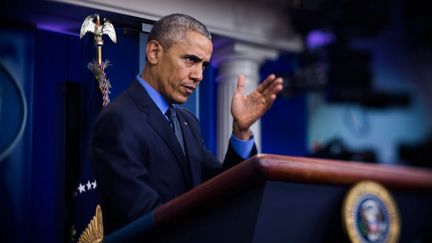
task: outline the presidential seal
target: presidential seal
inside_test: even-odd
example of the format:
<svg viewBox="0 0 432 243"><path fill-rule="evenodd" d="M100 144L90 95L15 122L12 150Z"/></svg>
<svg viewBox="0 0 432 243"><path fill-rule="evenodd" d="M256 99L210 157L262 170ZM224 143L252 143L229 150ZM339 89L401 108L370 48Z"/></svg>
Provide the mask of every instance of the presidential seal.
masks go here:
<svg viewBox="0 0 432 243"><path fill-rule="evenodd" d="M351 242L356 243L366 243L385 242L394 243L398 242L400 226L399 214L396 205L389 192L381 185L372 181L362 181L353 186L348 192L345 198L343 205L342 214L344 227Z"/></svg>

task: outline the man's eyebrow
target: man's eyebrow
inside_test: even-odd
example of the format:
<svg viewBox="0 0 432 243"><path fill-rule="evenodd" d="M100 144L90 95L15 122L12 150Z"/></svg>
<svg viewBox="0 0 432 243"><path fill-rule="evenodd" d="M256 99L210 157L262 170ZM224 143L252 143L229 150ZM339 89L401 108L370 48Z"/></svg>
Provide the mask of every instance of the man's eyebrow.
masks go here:
<svg viewBox="0 0 432 243"><path fill-rule="evenodd" d="M201 58L193 54L188 54L184 56L187 58L189 58L195 63L203 62L203 66L206 67L211 63L208 61L204 61L203 58Z"/></svg>
<svg viewBox="0 0 432 243"><path fill-rule="evenodd" d="M196 63L199 62L203 61L203 59L195 55L191 54L189 54L185 55L186 58L190 58L192 61Z"/></svg>

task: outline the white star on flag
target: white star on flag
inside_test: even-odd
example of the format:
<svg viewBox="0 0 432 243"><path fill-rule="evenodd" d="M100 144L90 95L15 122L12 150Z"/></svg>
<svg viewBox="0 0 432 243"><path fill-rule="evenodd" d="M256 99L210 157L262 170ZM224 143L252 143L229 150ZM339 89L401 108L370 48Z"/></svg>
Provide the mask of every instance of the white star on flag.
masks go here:
<svg viewBox="0 0 432 243"><path fill-rule="evenodd" d="M86 191L85 188L85 186L80 183L78 189L80 194Z"/></svg>
<svg viewBox="0 0 432 243"><path fill-rule="evenodd" d="M89 191L90 190L92 186L89 180L86 185L87 187L87 191Z"/></svg>
<svg viewBox="0 0 432 243"><path fill-rule="evenodd" d="M92 181L93 189L95 189L97 185L96 182L96 181L95 179L93 183Z"/></svg>

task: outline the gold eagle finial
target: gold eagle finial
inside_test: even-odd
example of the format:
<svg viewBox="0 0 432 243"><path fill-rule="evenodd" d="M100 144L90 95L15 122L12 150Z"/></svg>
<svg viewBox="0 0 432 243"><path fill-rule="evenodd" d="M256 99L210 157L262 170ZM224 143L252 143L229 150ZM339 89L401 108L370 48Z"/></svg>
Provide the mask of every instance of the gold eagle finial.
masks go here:
<svg viewBox="0 0 432 243"><path fill-rule="evenodd" d="M78 242L79 243L98 243L102 242L104 237L103 232L103 222L102 213L100 205L97 205L95 215L90 222L87 227L84 231L80 236Z"/></svg>
<svg viewBox="0 0 432 243"><path fill-rule="evenodd" d="M103 24L101 23L100 18L98 14L93 14L95 15L90 15L86 17L81 26L80 33L80 38L82 39L88 31L89 32L94 33L96 40L96 38L101 39L103 34L104 34L108 35L111 40L115 43L117 42L116 35L114 27L109 19L105 18L103 20Z"/></svg>

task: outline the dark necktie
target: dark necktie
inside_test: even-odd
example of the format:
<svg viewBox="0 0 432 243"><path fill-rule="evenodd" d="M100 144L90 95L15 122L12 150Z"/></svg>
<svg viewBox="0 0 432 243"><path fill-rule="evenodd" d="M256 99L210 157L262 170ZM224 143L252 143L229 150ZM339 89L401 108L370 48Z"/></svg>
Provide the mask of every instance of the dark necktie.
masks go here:
<svg viewBox="0 0 432 243"><path fill-rule="evenodd" d="M174 107L172 106L170 106L166 113L169 119L170 123L171 126L174 132L182 150L184 155L185 155L184 143L181 129L179 121Z"/></svg>

